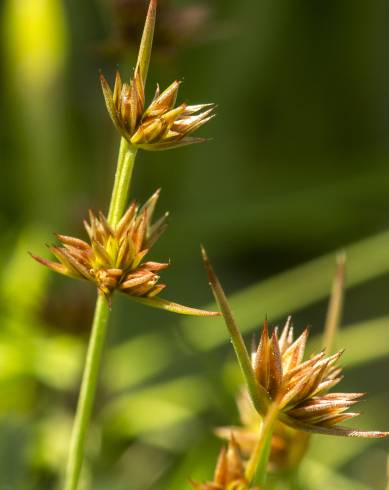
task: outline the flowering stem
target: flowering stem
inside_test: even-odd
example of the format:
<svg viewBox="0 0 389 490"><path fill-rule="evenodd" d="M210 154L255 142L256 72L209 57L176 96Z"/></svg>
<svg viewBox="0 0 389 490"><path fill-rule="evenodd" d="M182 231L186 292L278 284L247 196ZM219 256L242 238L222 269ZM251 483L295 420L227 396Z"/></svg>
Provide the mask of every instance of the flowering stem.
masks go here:
<svg viewBox="0 0 389 490"><path fill-rule="evenodd" d="M127 199L135 160L137 149L132 146L123 138L121 138L119 153L114 185L108 214L108 222L111 226L115 227L119 221L123 214L127 203Z"/></svg>
<svg viewBox="0 0 389 490"><path fill-rule="evenodd" d="M64 490L76 490L78 483L82 465L85 442L95 395L101 358L110 310L106 299L103 294L99 293L97 298L92 327L77 408L71 439L67 466L65 476ZM119 153L114 185L109 208L108 221L113 227L117 225L125 210L136 153L136 149L132 148L122 137Z"/></svg>
<svg viewBox="0 0 389 490"><path fill-rule="evenodd" d="M64 490L76 490L82 465L85 440L91 414L97 381L102 350L105 337L107 323L109 315L109 308L106 300L102 294L99 294L97 299L94 316L91 335L88 348L80 392L70 445L68 461L66 472Z"/></svg>
<svg viewBox="0 0 389 490"><path fill-rule="evenodd" d="M274 425L278 414L278 403L273 403L270 407L268 412L264 418L260 436L255 448L248 462L245 475L248 481L251 482L255 479L260 488L265 484L267 470L271 447L271 443Z"/></svg>
<svg viewBox="0 0 389 490"><path fill-rule="evenodd" d="M386 490L389 490L389 455L387 458L387 465L386 469L387 483Z"/></svg>

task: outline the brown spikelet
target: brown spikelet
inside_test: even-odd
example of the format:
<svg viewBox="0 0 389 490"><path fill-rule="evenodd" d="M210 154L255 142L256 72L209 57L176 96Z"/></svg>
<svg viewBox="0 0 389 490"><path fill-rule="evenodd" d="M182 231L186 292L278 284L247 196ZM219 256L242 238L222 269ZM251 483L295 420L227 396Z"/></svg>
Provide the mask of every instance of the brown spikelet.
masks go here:
<svg viewBox="0 0 389 490"><path fill-rule="evenodd" d="M117 74L113 92L104 76L100 75L102 89L108 112L114 124L123 137L134 146L147 150L162 150L174 148L204 141L204 138L194 138L189 135L195 131L214 117L215 104L204 104L192 105L182 104L178 107L174 107L180 82L176 81L160 94L158 87L154 99L146 110L144 106L144 86L139 76L139 72L135 71L134 78L128 83L122 84L121 78Z"/></svg>
<svg viewBox="0 0 389 490"><path fill-rule="evenodd" d="M309 435L291 428L279 422L275 423L271 446L271 451L269 461L269 468L272 472L289 470L296 467L300 462L306 451L309 440ZM241 424L241 426L225 427L218 427L215 431L216 435L228 441L232 432L234 437L242 451L243 456L247 458L251 455L258 442L261 432L262 418L255 409L245 388L242 388L238 396L237 401Z"/></svg>
<svg viewBox="0 0 389 490"><path fill-rule="evenodd" d="M215 469L213 480L203 483L191 481L192 486L197 490L261 490L257 487L251 487L245 476L244 466L239 445L235 439L233 434L230 433L228 447L223 447L220 452Z"/></svg>
<svg viewBox="0 0 389 490"><path fill-rule="evenodd" d="M145 108L145 85L150 59L156 15L156 0L151 0L149 6L136 66L134 71L133 78L127 83L123 83L119 72L117 70L113 90L102 73L100 79L103 94L108 112L116 128L127 141L135 147L150 150L163 150L205 141L204 138L196 138L189 135L195 131L214 117L215 104L206 104L188 105L184 103L175 107L179 87L181 82L176 80L161 93L158 85L153 99L149 106Z"/></svg>
<svg viewBox="0 0 389 490"><path fill-rule="evenodd" d="M340 382L341 369L335 366L343 351L338 352L330 356L326 357L324 352L314 355L310 359L303 361L306 343L309 333L307 328L296 340L293 340L293 329L288 318L280 337L276 328L269 338L268 324L266 320L263 328L258 348L253 359L253 367L257 381L266 391L271 400L277 400L280 410L280 419L286 424L296 429L327 434L361 437L385 437L389 433L376 431L363 431L353 430L335 425L359 415L355 412L346 412L365 394L359 393L334 393L328 394L328 390Z"/></svg>
<svg viewBox="0 0 389 490"><path fill-rule="evenodd" d="M48 248L59 262L55 262L33 255L31 256L39 263L48 267L54 271L73 278L83 279L95 283L100 293L104 295L110 303L113 292L119 290L138 302L158 308L182 314L201 316L211 316L217 313L187 307L171 301L156 297L166 286L159 282L159 272L169 267L169 263L163 263L152 261L143 262L144 258L166 227L166 214L152 225L151 221L160 192L159 189L141 208L133 201L115 228L111 227L103 213L96 215L90 210L89 215L89 221L84 221L85 228L91 243L76 238L60 234L55 235L61 245Z"/></svg>

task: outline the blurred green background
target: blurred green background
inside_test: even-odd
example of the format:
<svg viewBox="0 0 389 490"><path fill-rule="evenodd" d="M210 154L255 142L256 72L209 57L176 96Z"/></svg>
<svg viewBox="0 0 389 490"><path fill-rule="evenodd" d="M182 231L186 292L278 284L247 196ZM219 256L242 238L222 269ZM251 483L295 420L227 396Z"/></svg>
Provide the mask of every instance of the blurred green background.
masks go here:
<svg viewBox="0 0 389 490"><path fill-rule="evenodd" d="M157 80L163 88L176 78L184 79L179 100L218 103L218 116L200 132L214 139L206 144L160 153L139 154L131 194L141 201L162 186L159 211L170 210L172 217L168 231L155 248L154 259L172 259L172 267L162 275L168 286L166 297L195 306L211 304L211 296L200 260L199 243L204 242L234 307L239 324L249 337L267 315L272 322L282 321L291 312L298 330L310 323L314 337L322 331L337 249L347 248L348 287L342 331L337 344L346 348L344 390L370 392L364 416L354 422L362 428L388 429L389 307L389 116L388 3L383 0L299 1L273 2L269 0L160 0L157 34L149 82L150 97ZM0 6L1 44L0 117L0 222L2 231L0 239L0 490L57 490L59 476L63 470L95 295L94 287L51 274L32 261L26 251L47 254L44 244L53 240L52 231L83 236L81 221L89 208L106 210L113 181L119 139L105 110L98 80L99 68L112 81L116 65L127 79L131 74L146 8L147 0L3 0ZM234 396L241 381L222 320L187 319L135 305L125 298L116 296L81 488L97 490L189 489L188 478L210 478L220 443L212 434L213 427L239 422ZM301 474L301 489L382 490L386 488L385 464L389 445L386 441L343 440L316 436Z"/></svg>

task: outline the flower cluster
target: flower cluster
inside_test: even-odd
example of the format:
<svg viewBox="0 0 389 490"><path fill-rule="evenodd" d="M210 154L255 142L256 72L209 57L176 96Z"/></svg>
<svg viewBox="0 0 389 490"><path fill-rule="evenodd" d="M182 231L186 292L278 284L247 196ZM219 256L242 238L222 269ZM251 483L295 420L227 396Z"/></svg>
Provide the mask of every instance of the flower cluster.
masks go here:
<svg viewBox="0 0 389 490"><path fill-rule="evenodd" d="M135 147L147 150L163 150L200 142L205 139L188 136L213 117L214 104L187 105L183 103L175 107L180 81L175 81L165 90L161 93L158 85L152 103L145 109L145 90L140 69L137 67L130 83L123 83L119 72L117 70L113 92L104 76L100 75L103 93L108 111L114 124L124 138Z"/></svg>
<svg viewBox="0 0 389 490"><path fill-rule="evenodd" d="M341 355L342 351L327 357L323 351L311 356L309 360L303 361L308 332L308 328L294 341L293 336L293 329L289 317L280 335L275 327L270 338L267 322L265 323L257 351L253 353L253 368L257 381L266 391L272 401L276 401L280 411L280 419L288 425L297 429L328 434L355 436L368 436L375 437L386 434L378 432L363 432L335 426L340 423L357 416L359 412L347 412L365 393L328 393L328 391L340 382L342 369L335 364Z"/></svg>
<svg viewBox="0 0 389 490"><path fill-rule="evenodd" d="M139 296L154 297L164 288L165 284L157 284L160 276L156 273L168 267L168 263L148 262L142 262L145 256L164 230L166 226L167 213L153 225L151 224L154 208L159 195L158 191L140 208L135 201L130 206L116 227L112 228L108 223L106 218L101 211L97 217L91 210L89 214L89 224L85 219L84 224L90 240L90 244L77 238L56 234L62 246L51 246L50 250L60 262L53 262L34 255L35 259L55 271L71 277L83 279L96 283L98 289L108 298L116 288L132 296Z"/></svg>
<svg viewBox="0 0 389 490"><path fill-rule="evenodd" d="M309 440L309 432L352 437L379 438L389 436L389 432L355 430L337 425L356 416L359 412L348 412L349 408L359 401L364 394L360 393L329 393L329 390L340 383L342 370L336 364L343 351L327 356L324 350L304 361L305 348L308 335L308 328L295 340L290 316L280 333L277 326L269 337L268 321L264 325L258 347L254 347L251 359L222 287L215 273L204 248L202 248L203 259L213 293L223 315L246 385L246 396L239 401L242 427L223 427L216 430L217 435L227 439L229 433L233 433L248 459L245 471L246 480L253 481L255 476L260 485L264 485L269 460L271 469L280 470L295 468L300 462L306 451ZM330 346L338 323L343 293L344 259L338 267L330 305L330 319L325 328L331 331L331 336L327 335L326 341Z"/></svg>
<svg viewBox="0 0 389 490"><path fill-rule="evenodd" d="M58 234L56 236L61 245L50 246L49 249L59 262L54 262L38 256L32 255L35 260L57 272L73 278L83 279L95 283L98 289L110 302L112 294L115 290L119 290L138 302L178 313L202 316L208 316L217 314L180 305L170 301L155 297L167 286L158 282L160 278L158 273L170 264L150 261L142 261L166 228L168 212L152 224L154 211L159 195L158 189L142 207L133 202L115 228L111 226L102 212L97 215L90 211L89 216L89 222L83 221L89 238L90 244L77 238Z"/></svg>
<svg viewBox="0 0 389 490"><path fill-rule="evenodd" d="M193 486L196 490L260 490L259 487L251 487L245 476L244 465L241 455L240 448L233 435L231 434L227 448L223 447L220 453L214 475L213 480L205 483L191 482Z"/></svg>
<svg viewBox="0 0 389 490"><path fill-rule="evenodd" d="M359 412L347 412L348 408L355 404L365 394L359 393L329 393L327 392L341 380L341 369L335 365L342 352L326 357L324 351L312 356L307 361L303 360L308 331L306 330L294 341L293 336L293 328L289 317L280 335L276 327L270 337L267 322L265 322L259 344L252 354L253 371L258 384L265 390L270 402L278 406L278 414L273 429L268 469L274 472L287 471L297 467L306 453L309 442L309 432L370 438L387 436L388 432L372 431L361 431L337 426L337 424L357 416ZM237 400L241 426L218 427L215 432L220 438L229 440L232 433L234 439L241 449L244 458L250 458L262 437L264 419L254 407L246 388L242 388Z"/></svg>
<svg viewBox="0 0 389 490"><path fill-rule="evenodd" d="M342 351L327 357L323 351L311 356L308 360L303 361L308 332L308 328L294 341L293 336L293 328L289 317L280 335L276 327L269 338L267 321L265 323L257 350L253 354L253 370L259 385L265 389L270 400L277 403L280 412L279 419L286 424L297 429L312 432L337 435L369 437L384 437L386 433L376 431L368 432L355 430L337 426L337 424L355 417L361 413L346 411L358 402L365 393L327 393L341 381L341 368L335 365L341 355Z"/></svg>
<svg viewBox="0 0 389 490"><path fill-rule="evenodd" d="M296 467L300 462L306 451L309 440L309 434L293 429L278 421L275 425L271 443L271 448L269 464L269 468L272 472L289 470ZM235 439L241 448L243 456L248 457L252 454L257 444L260 437L263 420L253 406L246 388L242 388L237 399L237 403L241 425L237 426L219 427L215 429L215 434L223 439L228 440L233 432Z"/></svg>

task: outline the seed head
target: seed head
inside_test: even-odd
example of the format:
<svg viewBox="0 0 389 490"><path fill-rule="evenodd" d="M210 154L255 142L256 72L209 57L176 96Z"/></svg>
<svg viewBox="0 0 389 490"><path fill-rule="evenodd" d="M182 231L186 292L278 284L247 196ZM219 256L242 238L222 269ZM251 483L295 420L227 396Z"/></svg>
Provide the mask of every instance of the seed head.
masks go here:
<svg viewBox="0 0 389 490"><path fill-rule="evenodd" d="M152 219L159 194L159 189L141 208L136 202L132 203L117 225L113 227L108 223L106 217L101 212L96 216L91 210L89 214L89 222L85 220L84 225L89 237L89 243L73 237L57 234L56 236L61 245L56 245L48 248L59 261L55 262L33 255L31 256L40 263L59 273L75 278L82 279L95 283L99 291L110 301L114 291L119 290L135 300L148 305L184 314L201 315L214 315L215 313L185 307L156 297L167 285L159 283L159 272L168 267L170 263L164 263L149 261L143 261L150 249L166 228L168 212L152 224Z"/></svg>
<svg viewBox="0 0 389 490"><path fill-rule="evenodd" d="M330 389L338 384L341 379L341 369L335 365L343 351L327 357L324 351L312 356L308 360L303 361L305 346L308 335L308 328L297 340L293 340L293 329L289 317L280 336L276 327L270 338L266 320L258 347L254 350L251 360L222 287L215 273L204 248L202 248L203 259L213 293L222 312L253 404L262 417L268 415L270 405L276 406L278 413L278 420L293 428L308 432L355 437L389 437L389 432L353 430L336 425L360 414L355 412L347 412L348 408L354 405L365 394L361 393L327 393Z"/></svg>
<svg viewBox="0 0 389 490"><path fill-rule="evenodd" d="M146 108L145 103L145 85L150 58L154 31L156 12L156 0L151 0L146 20L134 75L129 83L123 83L119 72L117 71L113 91L103 75L100 76L103 93L108 111L114 124L123 137L135 147L148 150L163 150L200 142L204 141L204 138L191 137L190 134L214 117L214 104L187 105L185 102L175 108L176 100L180 82L176 80L165 90L161 93L158 85L153 99L150 105Z"/></svg>
<svg viewBox="0 0 389 490"><path fill-rule="evenodd" d="M337 426L337 424L355 417L361 413L346 411L363 397L365 393L327 393L340 382L342 369L336 366L337 362L343 351L327 357L324 351L311 356L308 360L303 361L306 342L308 335L308 328L294 341L293 336L293 328L289 317L280 336L277 328L274 329L270 338L266 320L257 350L253 354L252 358L253 368L257 381L266 391L270 400L277 402L280 412L279 420L294 428L311 432L336 435L364 437L384 437L389 433L374 431L360 431Z"/></svg>
<svg viewBox="0 0 389 490"><path fill-rule="evenodd" d="M293 468L297 467L305 453L309 442L309 434L293 429L279 422L275 423L271 444L271 451L269 459L269 467L272 472L289 470ZM250 457L254 450L261 435L262 418L255 409L250 399L247 389L243 388L240 392L237 401L241 425L240 426L220 427L216 428L215 433L223 439L229 439L231 433L233 433L235 439L239 445L245 457Z"/></svg>
<svg viewBox="0 0 389 490"><path fill-rule="evenodd" d="M136 69L132 80L128 83L123 83L119 72L117 71L113 92L104 76L100 75L103 92L108 111L114 124L124 138L134 146L146 150L163 150L205 141L204 138L191 137L190 134L214 117L214 104L188 105L184 103L175 107L180 81L175 81L165 90L161 93L158 85L152 103L145 109L145 98L143 81L141 77L140 70Z"/></svg>
<svg viewBox="0 0 389 490"><path fill-rule="evenodd" d="M233 435L231 434L227 449L223 447L220 453L217 463L213 479L213 481L203 483L191 482L193 486L196 490L261 490L257 487L249 487L249 483L245 477L244 464L241 455L240 448Z"/></svg>

